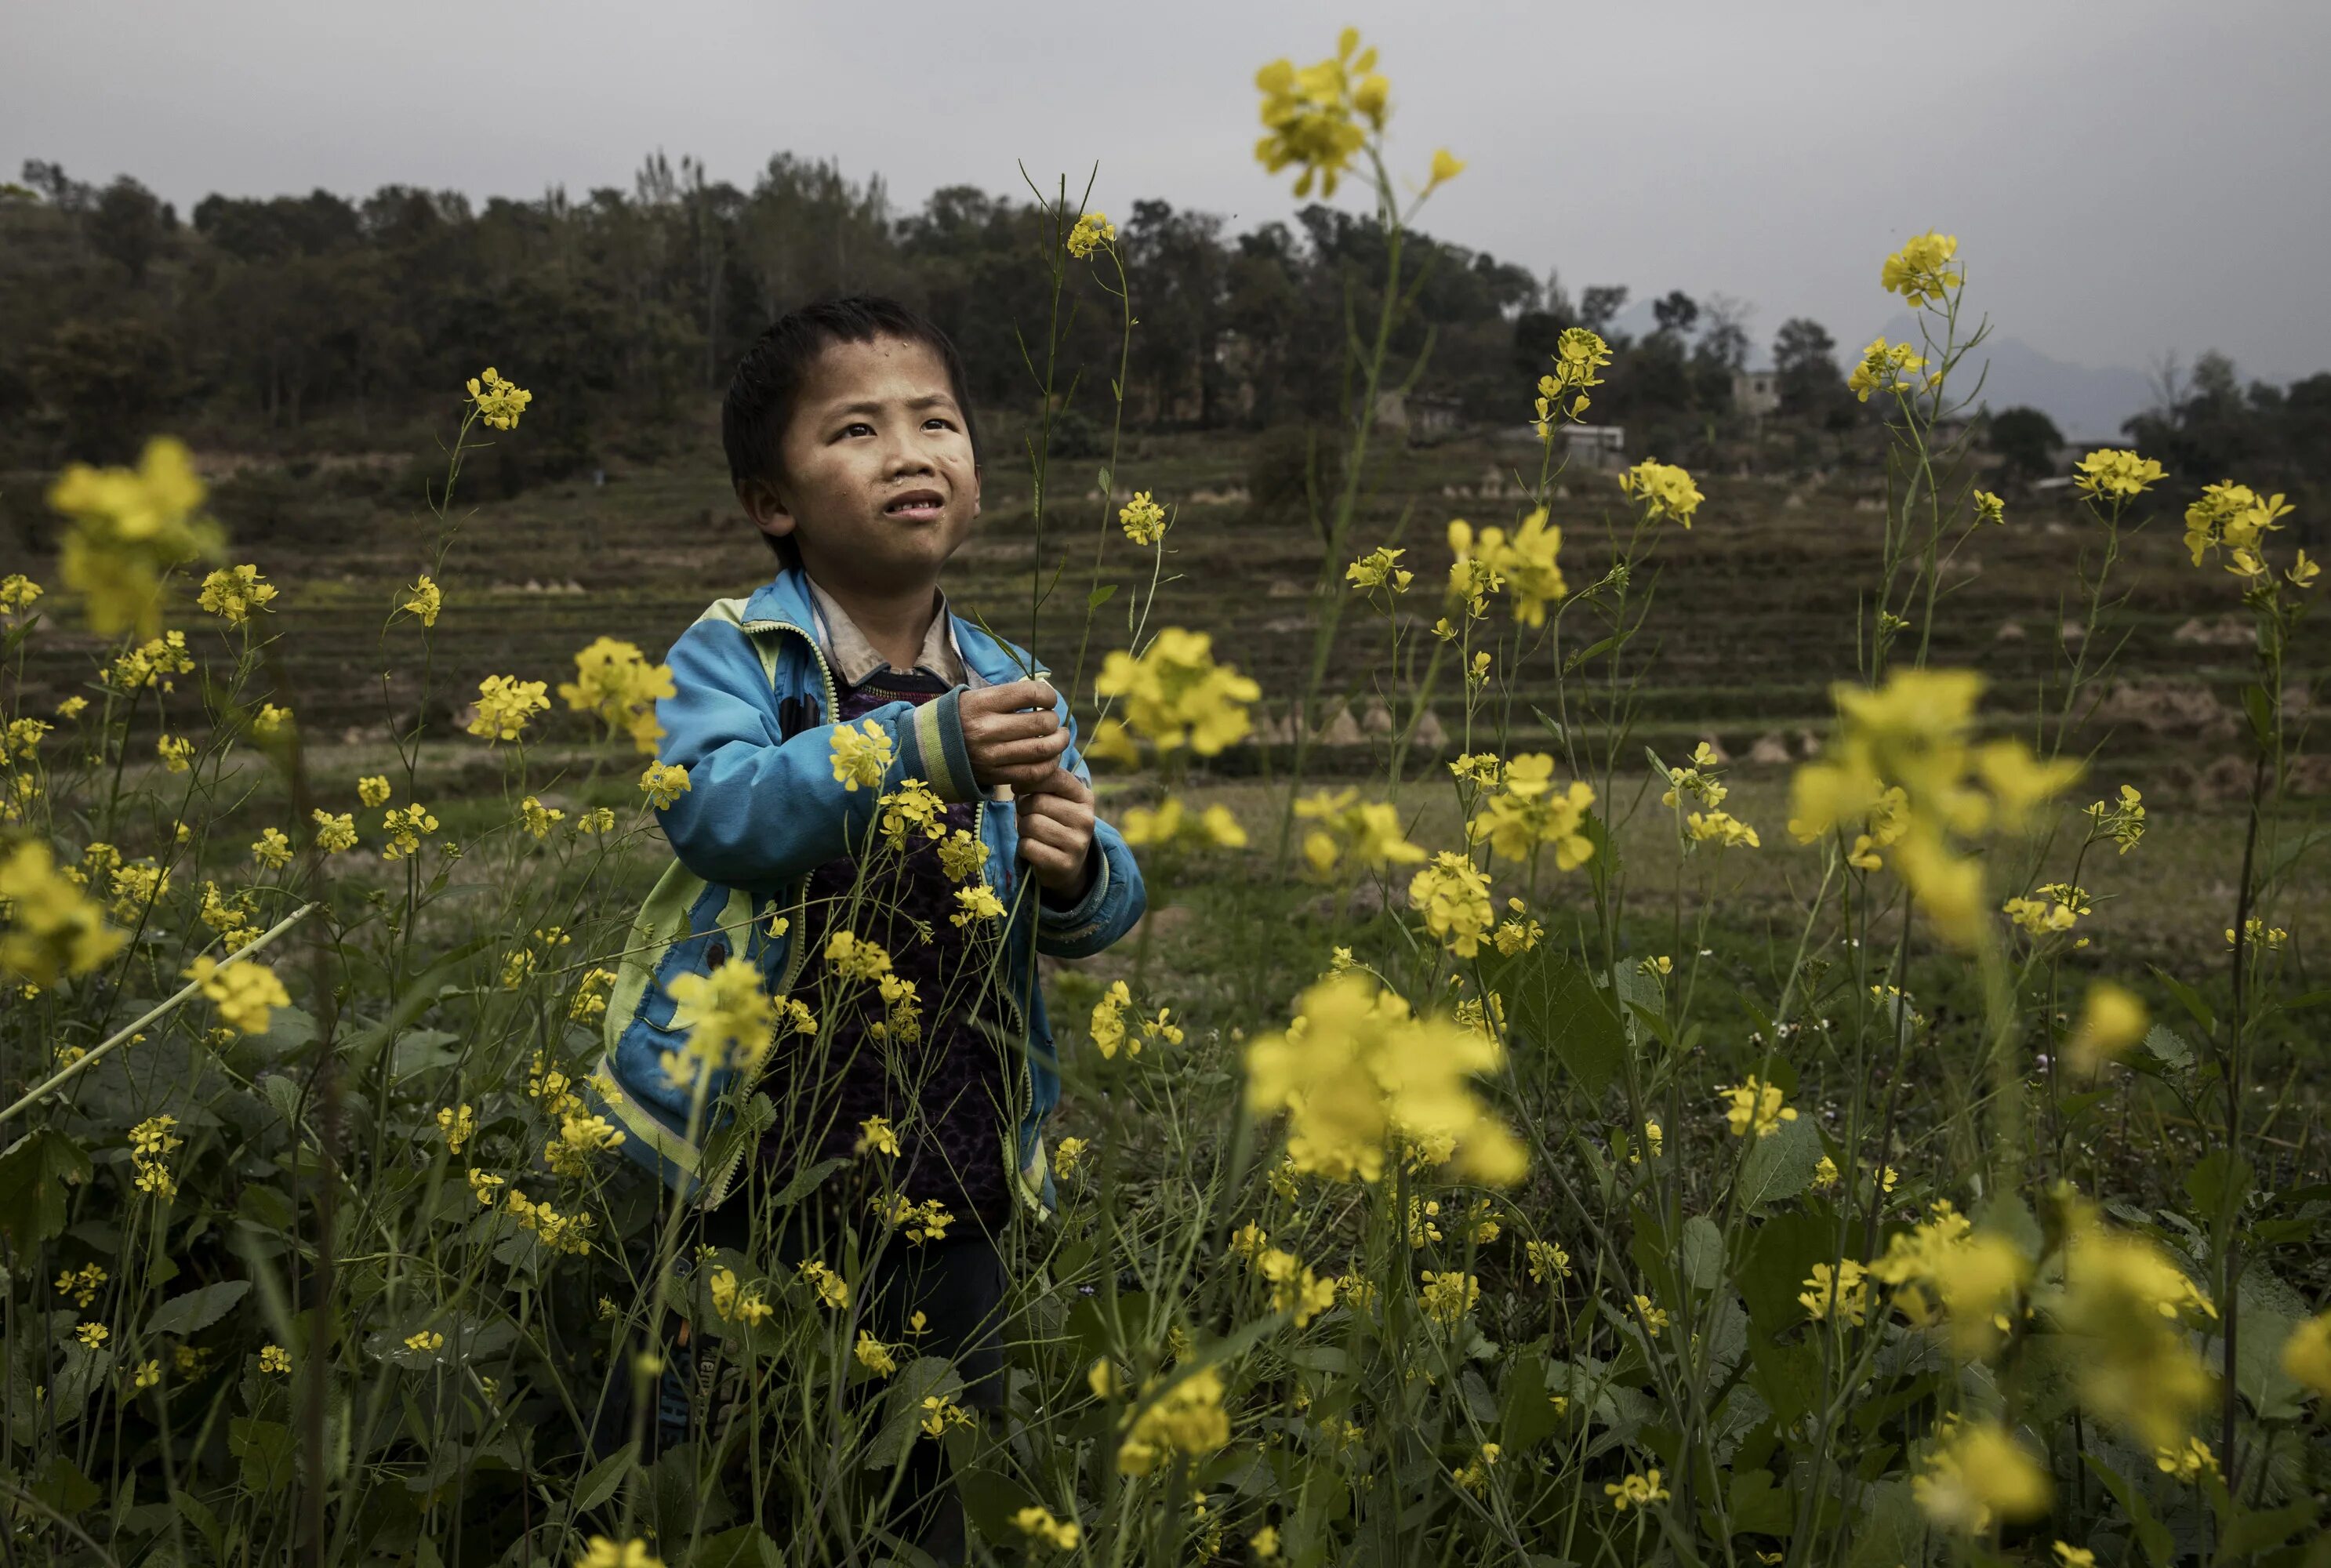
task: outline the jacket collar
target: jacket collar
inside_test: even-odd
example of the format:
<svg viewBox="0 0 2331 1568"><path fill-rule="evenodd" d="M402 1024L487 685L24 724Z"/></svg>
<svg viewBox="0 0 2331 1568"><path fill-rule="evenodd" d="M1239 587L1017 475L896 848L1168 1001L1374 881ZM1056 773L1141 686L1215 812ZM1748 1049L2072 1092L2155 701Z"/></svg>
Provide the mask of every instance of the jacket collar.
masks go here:
<svg viewBox="0 0 2331 1568"><path fill-rule="evenodd" d="M797 567L787 567L749 596L744 618L747 621L774 621L785 623L816 641L819 634L819 619L806 575ZM1027 656L949 610L956 646L975 685L994 685L1023 679L1027 670ZM1037 673L1048 673L1038 665Z"/></svg>

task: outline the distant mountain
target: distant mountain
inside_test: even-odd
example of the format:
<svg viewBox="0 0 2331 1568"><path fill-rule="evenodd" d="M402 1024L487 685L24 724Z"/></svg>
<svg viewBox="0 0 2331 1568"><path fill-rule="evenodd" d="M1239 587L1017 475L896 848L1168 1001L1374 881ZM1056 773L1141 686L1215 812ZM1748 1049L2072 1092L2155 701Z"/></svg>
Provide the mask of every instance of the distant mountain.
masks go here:
<svg viewBox="0 0 2331 1568"><path fill-rule="evenodd" d="M2049 414L2069 442L2077 444L2085 440L2119 442L2123 422L2154 405L2156 395L2149 375L2127 366L2090 367L2055 359L2016 337L1994 336L1984 342L1954 384L1973 386L1972 372L1984 374L1980 401L1994 411L2022 405L2035 407ZM1916 339L1917 326L1907 313L1888 322L1882 331L1890 340ZM1973 363L1987 359L1987 372ZM1841 359L1853 351L1841 347Z"/></svg>
<svg viewBox="0 0 2331 1568"><path fill-rule="evenodd" d="M2123 422L2154 405L2155 393L2146 372L2126 366L2090 367L2056 359L2014 337L1993 336L1977 351L1976 359L1988 361L1980 400L1994 411L2025 404L2048 413L2069 442L2119 442ZM1908 313L1898 313L1879 331L1839 341L1837 352L1841 369L1851 370L1864 345L1880 333L1891 340L1917 340L1917 328ZM1650 299L1634 299L1613 320L1613 329L1635 337L1644 336L1656 326ZM1753 349L1752 366L1769 366L1769 346L1761 342ZM1971 364L1961 368L1967 385L1982 366Z"/></svg>

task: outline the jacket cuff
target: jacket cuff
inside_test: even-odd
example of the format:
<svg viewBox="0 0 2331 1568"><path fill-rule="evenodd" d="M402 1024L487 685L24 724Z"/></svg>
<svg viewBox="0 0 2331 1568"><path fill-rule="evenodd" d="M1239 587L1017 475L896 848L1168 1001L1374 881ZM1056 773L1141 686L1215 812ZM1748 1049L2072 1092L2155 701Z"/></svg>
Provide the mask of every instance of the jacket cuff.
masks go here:
<svg viewBox="0 0 2331 1568"><path fill-rule="evenodd" d="M899 727L900 776L921 778L942 800L953 803L974 802L981 797L963 734L958 702L966 688L958 687L914 708L907 721Z"/></svg>
<svg viewBox="0 0 2331 1568"><path fill-rule="evenodd" d="M1093 878L1085 892L1073 905L1064 908L1052 907L1041 894L1038 901L1039 923L1045 935L1065 940L1078 940L1091 934L1098 923L1111 885L1109 860L1096 835L1089 850L1089 859L1094 867Z"/></svg>

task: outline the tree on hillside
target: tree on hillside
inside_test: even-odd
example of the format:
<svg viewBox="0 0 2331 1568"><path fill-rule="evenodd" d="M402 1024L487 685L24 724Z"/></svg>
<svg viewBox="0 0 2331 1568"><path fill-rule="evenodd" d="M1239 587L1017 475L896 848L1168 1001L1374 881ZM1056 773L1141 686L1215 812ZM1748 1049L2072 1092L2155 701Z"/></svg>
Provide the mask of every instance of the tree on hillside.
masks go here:
<svg viewBox="0 0 2331 1568"><path fill-rule="evenodd" d="M1829 422L1846 394L1843 378L1835 357L1836 342L1821 324L1808 318L1793 318L1783 323L1773 343L1773 356L1784 413Z"/></svg>
<svg viewBox="0 0 2331 1568"><path fill-rule="evenodd" d="M2063 438L2055 423L2044 412L2027 406L2012 406L1991 416L1986 441L1993 451L2002 457L2004 476L2012 483L2028 483L2053 473L2057 451L2063 445Z"/></svg>

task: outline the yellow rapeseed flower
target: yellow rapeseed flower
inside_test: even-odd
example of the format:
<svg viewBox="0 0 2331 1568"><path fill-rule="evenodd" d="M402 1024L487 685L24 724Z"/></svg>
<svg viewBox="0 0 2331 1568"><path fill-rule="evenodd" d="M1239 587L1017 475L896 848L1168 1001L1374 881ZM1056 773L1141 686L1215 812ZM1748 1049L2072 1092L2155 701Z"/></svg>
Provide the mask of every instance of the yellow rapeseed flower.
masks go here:
<svg viewBox="0 0 2331 1568"><path fill-rule="evenodd" d="M1780 1087L1750 1075L1738 1086L1719 1088L1719 1097L1726 1106L1726 1117L1733 1136L1746 1136L1752 1129L1760 1139L1774 1134L1782 1123L1797 1119L1796 1109L1784 1106L1784 1091Z"/></svg>
<svg viewBox="0 0 2331 1568"><path fill-rule="evenodd" d="M698 1073L756 1065L766 1051L773 1038L777 1006L764 984L757 965L747 957L734 955L707 974L681 974L665 985L676 1003L670 1028L688 1035L685 1046L663 1063L667 1074L679 1082L692 1083Z"/></svg>
<svg viewBox="0 0 2331 1568"><path fill-rule="evenodd" d="M2052 1496L2052 1484L2045 1468L2016 1438L1996 1421L1958 1424L1928 1457L1912 1483L1913 1494L1921 1509L1940 1528L1972 1535L1988 1531L1996 1521L2021 1521L2045 1514Z"/></svg>
<svg viewBox="0 0 2331 1568"><path fill-rule="evenodd" d="M1112 245L1117 238L1117 228L1101 211L1084 213L1077 219L1065 241L1065 248L1073 258L1081 259L1089 257L1094 250Z"/></svg>
<svg viewBox="0 0 2331 1568"><path fill-rule="evenodd" d="M558 685L557 693L572 710L589 713L599 718L611 735L618 730L627 734L641 755L653 755L664 731L655 715L655 701L676 694L671 667L651 662L635 644L602 636L576 654L576 679Z"/></svg>
<svg viewBox="0 0 2331 1568"><path fill-rule="evenodd" d="M1118 1469L1125 1476L1149 1476L1176 1454L1195 1458L1219 1450L1230 1441L1230 1422L1223 1403L1225 1391L1219 1369L1208 1366L1184 1376L1142 1406L1118 1453Z"/></svg>
<svg viewBox="0 0 2331 1568"><path fill-rule="evenodd" d="M1166 532L1167 521L1165 510L1153 500L1150 491L1137 491L1127 505L1119 510L1118 518L1125 534L1133 543L1146 547L1156 545Z"/></svg>
<svg viewBox="0 0 2331 1568"><path fill-rule="evenodd" d="M531 401L532 394L500 376L493 366L487 367L479 377L472 377L465 384L471 404L480 420L492 429L506 431L514 429Z"/></svg>
<svg viewBox="0 0 2331 1568"><path fill-rule="evenodd" d="M1388 115L1388 83L1375 72L1376 51L1360 50L1358 30L1347 27L1341 32L1337 54L1299 70L1283 57L1259 70L1254 83L1262 95L1261 116L1267 133L1256 146L1256 158L1273 175L1292 165L1300 168L1293 191L1299 199L1310 196L1316 182L1323 197L1332 199L1341 176L1366 143L1371 129L1380 132Z"/></svg>
<svg viewBox="0 0 2331 1568"><path fill-rule="evenodd" d="M1670 517L1689 531L1698 508L1704 499L1688 471L1679 467L1648 460L1632 467L1618 477L1622 492L1643 507L1646 521L1654 522Z"/></svg>
<svg viewBox="0 0 2331 1568"><path fill-rule="evenodd" d="M594 1535L589 1540L585 1553L575 1560L573 1568L664 1568L662 1561L652 1552L645 1541L636 1538L619 1543L605 1537Z"/></svg>
<svg viewBox="0 0 2331 1568"><path fill-rule="evenodd" d="M2296 1326L2286 1340L2279 1358L2284 1373L2319 1398L2331 1399L2331 1312L2325 1312Z"/></svg>
<svg viewBox="0 0 2331 1568"><path fill-rule="evenodd" d="M5 906L6 924L0 931L0 971L42 986L53 985L61 975L84 975L105 963L128 941L126 934L107 927L102 910L72 879L59 871L47 844L27 840L0 857L0 906Z"/></svg>
<svg viewBox="0 0 2331 1568"><path fill-rule="evenodd" d="M242 565L212 571L204 580L196 601L200 609L223 618L231 626L242 626L254 613L264 610L279 594L277 588L264 580L254 565Z"/></svg>
<svg viewBox="0 0 2331 1568"><path fill-rule="evenodd" d="M2123 449L2097 449L2076 463L2076 484L2082 493L2093 499L2119 501L2133 499L2165 477L2164 469L2157 461L2141 458L2136 452Z"/></svg>
<svg viewBox="0 0 2331 1568"><path fill-rule="evenodd" d="M639 787L652 807L660 810L668 808L683 794L690 790L690 781L686 770L675 765L658 762L650 764L640 777Z"/></svg>
<svg viewBox="0 0 2331 1568"><path fill-rule="evenodd" d="M1942 304L1951 290L1963 283L1963 270L1953 264L1958 244L1955 237L1930 231L1909 239L1900 250L1889 256L1881 266L1881 286L1889 292L1901 295L1912 309Z"/></svg>
<svg viewBox="0 0 2331 1568"><path fill-rule="evenodd" d="M869 717L857 727L845 723L834 726L831 746L832 777L851 794L862 787L878 790L891 764L894 753L892 736L876 721Z"/></svg>
<svg viewBox="0 0 2331 1568"><path fill-rule="evenodd" d="M427 574L418 575L415 583L407 592L409 596L400 604L400 611L415 615L426 628L433 628L442 609L442 591Z"/></svg>
<svg viewBox="0 0 2331 1568"><path fill-rule="evenodd" d="M214 1005L223 1022L245 1034L265 1033L271 1023L271 1009L290 1006L290 998L271 968L256 960L243 959L221 966L212 957L198 956L185 973Z"/></svg>
<svg viewBox="0 0 2331 1568"><path fill-rule="evenodd" d="M60 557L60 575L66 586L81 593L91 629L105 636L133 628L148 639L157 633L163 578L174 566L216 549L217 529L197 515L206 493L184 444L161 436L147 442L138 469L95 469L78 462L68 467L48 493L51 506L71 520Z"/></svg>
<svg viewBox="0 0 2331 1568"><path fill-rule="evenodd" d="M11 573L0 578L0 613L13 616L21 614L43 594L43 590L41 584L21 573Z"/></svg>
<svg viewBox="0 0 2331 1568"><path fill-rule="evenodd" d="M1164 752L1186 745L1199 755L1213 756L1246 736L1252 727L1247 706L1261 698L1261 687L1229 666L1214 661L1210 635L1171 626L1161 631L1138 656L1121 649L1108 652L1094 689L1098 697L1123 699L1125 727Z"/></svg>
<svg viewBox="0 0 2331 1568"><path fill-rule="evenodd" d="M468 733L493 743L518 740L534 714L549 710L546 683L498 675L486 677L480 683L473 717L467 727Z"/></svg>

